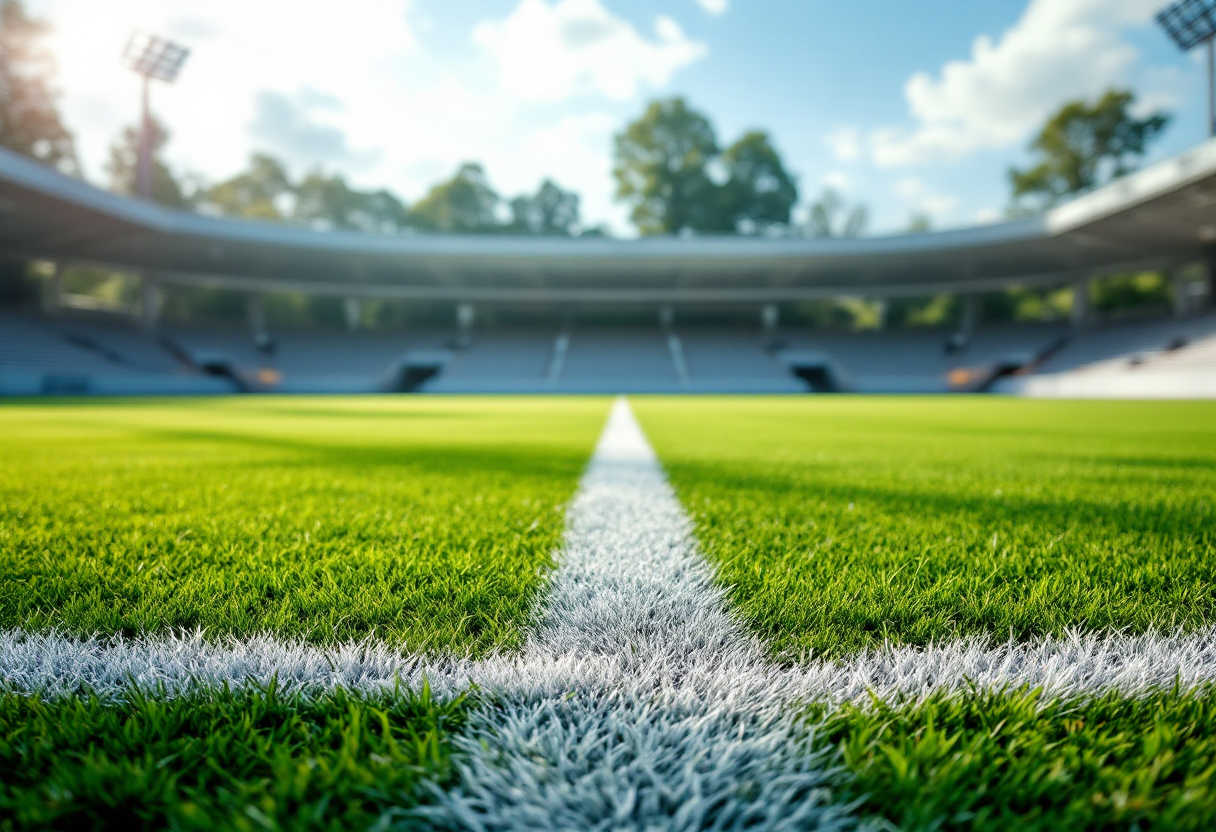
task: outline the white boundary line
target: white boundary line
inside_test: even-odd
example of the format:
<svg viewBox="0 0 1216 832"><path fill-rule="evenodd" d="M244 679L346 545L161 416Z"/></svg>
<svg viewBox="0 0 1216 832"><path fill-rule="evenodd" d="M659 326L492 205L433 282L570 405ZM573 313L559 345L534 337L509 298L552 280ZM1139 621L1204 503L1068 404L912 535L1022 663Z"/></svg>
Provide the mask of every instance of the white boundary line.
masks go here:
<svg viewBox="0 0 1216 832"><path fill-rule="evenodd" d="M226 683L235 687L276 679L281 688L311 694L342 686L374 693L427 682L443 697L477 685L494 696L475 715L471 733L461 740L461 784L424 812L436 824L483 829L589 827L608 818L624 826L798 828L848 826L846 808L832 805L824 752L816 752L793 704L805 700L833 702L915 697L970 688L1041 687L1047 695L1071 696L1114 690L1133 695L1179 683L1184 689L1216 681L1216 629L1184 635L1070 635L1026 645L994 645L978 638L930 648L885 648L845 660L784 669L767 663L763 646L736 621L696 547L688 520L624 399L617 401L572 506L560 564L522 653L478 660L412 657L370 641L324 649L265 636L209 642L199 633L156 638L79 640L58 634L0 633L0 687L49 695L89 692L119 698L134 684L146 689L162 685L170 695Z"/></svg>
<svg viewBox="0 0 1216 832"><path fill-rule="evenodd" d="M636 656L497 656L478 661L413 656L367 641L323 648L264 635L212 642L199 633L132 639L80 639L56 633L32 633L0 630L0 689L51 697L86 693L117 700L135 687L146 691L162 686L169 697L219 687L265 686L275 679L281 691L317 695L340 687L370 693L391 692L397 685L418 689L425 678L437 695L452 696L475 684L490 692L516 691L538 696L560 695L584 687L607 686L639 694L652 688L654 669ZM1132 697L1177 684L1185 691L1216 682L1216 630L1208 628L1188 634L1098 635L1080 633L1023 644L1013 642L994 644L980 637L927 648L889 647L866 652L839 662L824 661L793 668L768 668L757 694L783 699L865 703L872 695L887 701L972 689L1042 688L1045 695L1058 697L1094 695L1113 690ZM720 679L733 665L727 656L710 668L686 668L677 688L720 688ZM752 680L742 676L721 695L736 698Z"/></svg>

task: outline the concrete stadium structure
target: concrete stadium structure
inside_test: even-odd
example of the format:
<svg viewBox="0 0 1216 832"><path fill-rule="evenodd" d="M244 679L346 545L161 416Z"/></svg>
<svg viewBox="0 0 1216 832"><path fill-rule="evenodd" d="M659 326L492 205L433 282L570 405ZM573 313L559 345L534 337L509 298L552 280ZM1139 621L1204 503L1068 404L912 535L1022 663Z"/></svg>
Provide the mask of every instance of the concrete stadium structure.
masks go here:
<svg viewBox="0 0 1216 832"><path fill-rule="evenodd" d="M301 392L399 390L466 392L796 392L810 389L909 392L998 389L1043 395L1216 395L1216 318L1211 312L1216 254L1216 144L1215 139L1035 217L958 230L854 239L699 237L628 240L330 232L300 226L236 220L177 211L108 193L0 149L0 256L56 264L41 313L5 312L0 317L0 393L78 392L201 392L239 389ZM842 296L883 299L941 293L963 297L963 320L953 331L914 329L836 333L781 321L783 305ZM1084 286L1098 275L1155 268L1174 274L1175 318L1112 323L1092 320ZM73 263L138 272L143 288L138 321L65 314L60 275ZM975 296L1007 286L1076 285L1071 320L1045 324L977 326ZM159 293L173 285L221 288L249 294L252 324L241 330L163 323ZM278 291L344 298L352 332L274 332L271 352L256 299ZM359 305L368 298L451 304L451 324L398 332L358 331ZM551 325L480 326L484 311L512 305L551 311ZM754 326L680 326L686 311L718 308L746 310ZM652 324L609 322L595 311L644 309Z"/></svg>

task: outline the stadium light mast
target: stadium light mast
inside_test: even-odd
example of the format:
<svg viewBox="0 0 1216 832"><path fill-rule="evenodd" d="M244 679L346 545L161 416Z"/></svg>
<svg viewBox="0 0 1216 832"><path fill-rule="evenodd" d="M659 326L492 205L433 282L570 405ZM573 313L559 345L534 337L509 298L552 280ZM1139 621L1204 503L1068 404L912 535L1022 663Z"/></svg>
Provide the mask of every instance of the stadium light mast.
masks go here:
<svg viewBox="0 0 1216 832"><path fill-rule="evenodd" d="M1216 137L1216 0L1180 0L1160 11L1155 18L1182 51L1187 52L1202 44L1206 44L1207 60L1207 104L1209 137Z"/></svg>
<svg viewBox="0 0 1216 832"><path fill-rule="evenodd" d="M189 53L188 49L159 36L136 31L128 41L123 57L128 67L142 77L142 107L136 173L136 190L139 196L151 201L153 193L153 125L150 111L149 90L153 79L171 83L176 79Z"/></svg>

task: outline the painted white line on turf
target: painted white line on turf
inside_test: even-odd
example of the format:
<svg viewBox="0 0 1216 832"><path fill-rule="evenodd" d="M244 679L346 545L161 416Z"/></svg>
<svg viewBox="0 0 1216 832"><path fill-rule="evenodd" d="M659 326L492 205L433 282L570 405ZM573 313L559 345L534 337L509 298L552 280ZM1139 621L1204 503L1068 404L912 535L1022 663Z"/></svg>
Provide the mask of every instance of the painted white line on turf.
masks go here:
<svg viewBox="0 0 1216 832"><path fill-rule="evenodd" d="M795 711L765 690L767 671L762 645L733 620L705 562L697 556L689 522L624 399L616 402L569 513L569 526L546 604L519 664L504 667L509 676L495 680L499 700L476 715L472 734L458 739L460 783L419 812L438 825L479 829L584 829L597 827L695 829L835 829L852 827L847 807L832 804L826 751L815 750ZM572 658L581 678L553 685Z"/></svg>
<svg viewBox="0 0 1216 832"><path fill-rule="evenodd" d="M220 687L266 686L273 678L281 691L317 695L340 687L369 693L390 692L398 685L417 688L425 677L438 695L449 696L466 690L471 682L491 691L526 691L536 695L555 695L588 686L610 686L635 693L645 690L649 673L634 673L637 657L553 656L496 657L478 661L419 658L376 643L357 643L325 648L265 636L215 641L194 633L131 639L80 639L60 634L0 631L0 689L50 697L86 693L117 700L135 687L146 690L162 687L169 696ZM977 688L991 690L1022 686L1039 687L1050 697L1088 696L1113 690L1133 697L1177 683L1183 691L1216 682L1216 630L1208 628L1188 634L1102 635L1078 633L1026 643L998 643L978 637L928 648L886 647L836 662L814 662L801 667L768 670L765 689L781 699L864 703L873 695L888 701ZM717 666L692 672L684 682L695 686L699 675L721 676Z"/></svg>
<svg viewBox="0 0 1216 832"><path fill-rule="evenodd" d="M563 555L523 653L477 661L410 657L372 642L325 649L265 637L209 643L198 634L122 641L7 632L0 635L0 683L11 689L49 694L87 691L118 697L133 684L176 692L222 684L277 681L281 688L311 693L342 686L372 692L428 681L440 696L464 690L472 682L496 696L475 718L475 733L465 743L461 784L429 811L433 822L478 828L541 828L585 826L604 820L632 827L654 822L674 828L771 826L784 817L792 828L845 824L841 809L828 803L823 765L787 704L801 700L864 701L871 692L885 699L969 688L1042 687L1050 695L1081 695L1112 689L1134 694L1179 683L1184 689L1216 680L1216 630L1182 635L1075 635L1023 645L965 641L926 649L888 648L846 660L782 669L766 664L762 645L738 626L695 548L690 525L626 404L618 402L570 510Z"/></svg>

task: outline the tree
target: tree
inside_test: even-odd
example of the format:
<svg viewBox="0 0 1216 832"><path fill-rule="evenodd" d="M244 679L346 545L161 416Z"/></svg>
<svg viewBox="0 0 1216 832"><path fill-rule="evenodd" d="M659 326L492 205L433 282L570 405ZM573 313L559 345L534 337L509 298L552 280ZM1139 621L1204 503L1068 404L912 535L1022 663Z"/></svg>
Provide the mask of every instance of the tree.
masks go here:
<svg viewBox="0 0 1216 832"><path fill-rule="evenodd" d="M489 185L482 167L476 163L464 163L451 179L434 186L422 200L415 204L410 214L410 222L425 230L456 233L493 233L503 229L498 217L500 198Z"/></svg>
<svg viewBox="0 0 1216 832"><path fill-rule="evenodd" d="M640 119L628 125L614 140L615 162L613 173L617 183L617 197L632 205L630 217L642 235L677 234L685 231L720 230L721 223L714 185L708 174L708 164L720 153L713 127L706 117L690 109L682 98L652 102Z"/></svg>
<svg viewBox="0 0 1216 832"><path fill-rule="evenodd" d="M256 153L251 156L248 169L227 180L206 189L205 204L225 215L248 218L278 220L284 219L283 197L293 194L294 188L282 163L268 155Z"/></svg>
<svg viewBox="0 0 1216 832"><path fill-rule="evenodd" d="M797 185L764 131L749 131L724 151L720 150L712 124L705 116L689 108L682 98L652 102L643 115L615 138L617 197L632 204L631 218L642 235L694 232L761 234L789 223L790 213L798 198Z"/></svg>
<svg viewBox="0 0 1216 832"><path fill-rule="evenodd" d="M791 211L799 198L794 178L786 170L779 155L764 132L753 131L745 134L722 154L722 161L727 173L727 180L723 186L720 207L723 230L736 233L762 233L776 226L788 225Z"/></svg>
<svg viewBox="0 0 1216 832"><path fill-rule="evenodd" d="M152 201L175 208L185 208L191 204L193 194L188 194L185 186L163 160L162 153L169 140L169 132L154 116L151 120L152 130ZM118 139L110 146L110 158L105 167L110 176L112 189L119 193L133 195L137 194L137 166L139 143L139 130L136 126L123 129Z"/></svg>
<svg viewBox="0 0 1216 832"><path fill-rule="evenodd" d="M848 206L838 192L831 188L826 188L817 202L810 206L808 227L812 236L820 238L835 237L856 237L863 234L868 223L868 211L864 205Z"/></svg>
<svg viewBox="0 0 1216 832"><path fill-rule="evenodd" d="M908 233L925 233L932 230L932 218L928 212L921 210L914 210L910 216L907 229Z"/></svg>
<svg viewBox="0 0 1216 832"><path fill-rule="evenodd" d="M404 204L394 195L386 190L363 192L351 188L342 176L337 174L329 176L318 170L307 175L295 189L294 219L328 229L350 230L379 233L395 232L408 224L409 213Z"/></svg>
<svg viewBox="0 0 1216 832"><path fill-rule="evenodd" d="M1024 172L1012 168L1009 173L1015 202L1030 197L1041 208L1049 207L1067 196L1099 185L1130 172L1149 145L1166 127L1169 117L1159 112L1137 120L1130 111L1135 95L1127 90L1110 90L1094 104L1078 101L1068 103L1049 119L1029 148L1039 156L1038 164Z"/></svg>
<svg viewBox="0 0 1216 832"><path fill-rule="evenodd" d="M48 53L40 47L40 38L46 31L46 24L28 17L20 0L0 0L0 145L69 173L76 173L78 168L72 136L63 123L55 105L55 95L50 85L53 63Z"/></svg>
<svg viewBox="0 0 1216 832"><path fill-rule="evenodd" d="M569 236L579 231L579 196L575 193L564 190L550 180L545 179L534 196L518 196L510 204L512 215L511 230L518 233L545 235Z"/></svg>

